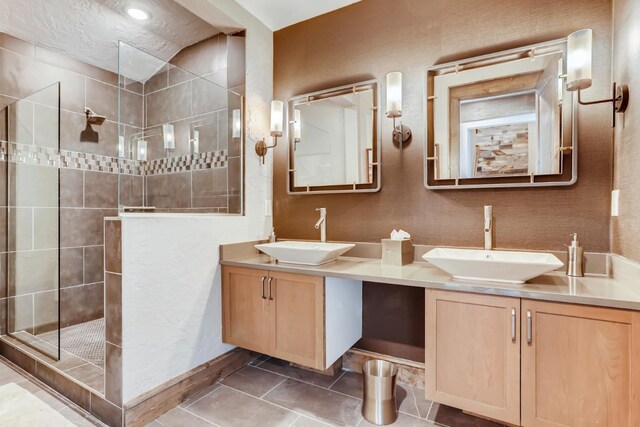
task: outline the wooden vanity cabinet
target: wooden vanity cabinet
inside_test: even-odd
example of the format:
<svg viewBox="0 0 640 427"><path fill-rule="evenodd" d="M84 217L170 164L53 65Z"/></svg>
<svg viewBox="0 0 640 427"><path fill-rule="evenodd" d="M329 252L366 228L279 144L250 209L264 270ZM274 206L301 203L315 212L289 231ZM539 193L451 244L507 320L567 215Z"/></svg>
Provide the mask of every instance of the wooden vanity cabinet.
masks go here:
<svg viewBox="0 0 640 427"><path fill-rule="evenodd" d="M427 399L518 426L520 420L520 332L519 328L520 302L518 298L483 296L467 293L427 290L425 303L426 321L425 325L426 375L425 382Z"/></svg>
<svg viewBox="0 0 640 427"><path fill-rule="evenodd" d="M223 341L244 348L316 369L323 370L329 367L362 336L362 282L238 267L222 266L222 293Z"/></svg>
<svg viewBox="0 0 640 427"><path fill-rule="evenodd" d="M640 313L631 311L578 305L527 300L522 300L523 319L522 323L522 425L548 427L568 426L583 427L610 426L640 426Z"/></svg>
<svg viewBox="0 0 640 427"><path fill-rule="evenodd" d="M223 341L244 348L258 352L265 352L270 344L269 335L269 303L264 295L268 295L267 284L268 273L262 270L242 269L224 267L222 271L222 303L223 325Z"/></svg>
<svg viewBox="0 0 640 427"><path fill-rule="evenodd" d="M426 290L426 398L476 414L510 424L528 427L586 427L607 426L633 427L640 426L640 313L624 310L435 290Z"/></svg>

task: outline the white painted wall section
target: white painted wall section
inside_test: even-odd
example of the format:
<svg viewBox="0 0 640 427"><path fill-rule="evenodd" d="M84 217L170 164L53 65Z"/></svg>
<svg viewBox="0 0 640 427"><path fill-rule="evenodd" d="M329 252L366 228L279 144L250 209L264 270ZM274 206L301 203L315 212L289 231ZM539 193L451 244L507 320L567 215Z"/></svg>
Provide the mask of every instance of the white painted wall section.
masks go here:
<svg viewBox="0 0 640 427"><path fill-rule="evenodd" d="M362 281L325 277L325 312L326 369L330 366L353 346L362 336Z"/></svg>

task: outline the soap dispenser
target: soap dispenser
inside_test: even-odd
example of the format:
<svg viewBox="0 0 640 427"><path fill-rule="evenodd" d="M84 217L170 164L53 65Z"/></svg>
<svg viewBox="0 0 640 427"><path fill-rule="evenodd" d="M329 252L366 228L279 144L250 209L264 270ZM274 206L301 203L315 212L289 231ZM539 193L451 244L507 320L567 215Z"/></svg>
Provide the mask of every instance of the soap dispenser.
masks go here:
<svg viewBox="0 0 640 427"><path fill-rule="evenodd" d="M584 276L583 265L583 248L579 244L578 237L577 233L571 234L572 238L571 244L567 246L567 268L566 272L567 276L578 277Z"/></svg>

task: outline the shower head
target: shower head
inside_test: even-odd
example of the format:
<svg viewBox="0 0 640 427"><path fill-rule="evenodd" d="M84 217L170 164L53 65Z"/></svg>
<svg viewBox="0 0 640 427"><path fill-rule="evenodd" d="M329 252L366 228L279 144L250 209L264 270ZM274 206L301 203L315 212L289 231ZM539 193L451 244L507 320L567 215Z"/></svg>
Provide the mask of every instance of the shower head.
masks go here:
<svg viewBox="0 0 640 427"><path fill-rule="evenodd" d="M105 116L99 115L93 112L90 108L86 107L85 106L85 111L87 123L87 125L102 125L106 118Z"/></svg>

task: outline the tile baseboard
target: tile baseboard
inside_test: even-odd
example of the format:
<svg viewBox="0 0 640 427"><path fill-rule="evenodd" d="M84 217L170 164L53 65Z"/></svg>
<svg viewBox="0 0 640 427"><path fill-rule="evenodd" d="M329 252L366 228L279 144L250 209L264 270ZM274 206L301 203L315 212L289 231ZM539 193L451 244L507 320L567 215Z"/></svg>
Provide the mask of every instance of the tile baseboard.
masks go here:
<svg viewBox="0 0 640 427"><path fill-rule="evenodd" d="M165 413L179 405L193 395L199 392L250 363L258 355L247 350L236 348L181 375L128 402L124 406L124 425L134 427L143 427Z"/></svg>

